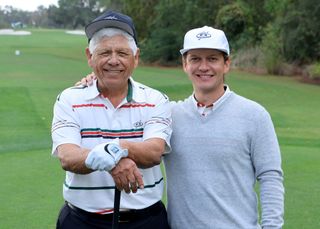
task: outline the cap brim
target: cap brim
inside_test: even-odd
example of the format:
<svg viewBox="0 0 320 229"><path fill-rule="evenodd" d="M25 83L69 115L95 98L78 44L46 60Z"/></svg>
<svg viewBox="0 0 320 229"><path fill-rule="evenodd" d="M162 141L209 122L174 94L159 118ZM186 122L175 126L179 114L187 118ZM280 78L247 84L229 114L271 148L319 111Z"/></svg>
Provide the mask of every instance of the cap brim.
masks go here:
<svg viewBox="0 0 320 229"><path fill-rule="evenodd" d="M193 47L195 48L181 49L180 50L181 55L183 55L187 52L191 50L198 49L211 49L218 50L227 54L228 55L229 55L228 51L224 49L222 49L211 47Z"/></svg>
<svg viewBox="0 0 320 229"><path fill-rule="evenodd" d="M114 20L100 20L91 23L86 26L85 30L86 36L87 34L88 39L91 39L94 34L95 33L101 29L106 28L117 28L125 31L130 35L133 37L135 37L134 33L130 26L126 23L120 21Z"/></svg>

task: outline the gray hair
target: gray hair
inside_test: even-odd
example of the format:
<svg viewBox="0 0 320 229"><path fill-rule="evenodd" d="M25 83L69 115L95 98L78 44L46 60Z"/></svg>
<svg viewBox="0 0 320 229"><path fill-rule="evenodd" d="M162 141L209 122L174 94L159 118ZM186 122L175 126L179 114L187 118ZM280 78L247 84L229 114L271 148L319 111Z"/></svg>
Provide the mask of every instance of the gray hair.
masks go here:
<svg viewBox="0 0 320 229"><path fill-rule="evenodd" d="M89 43L89 50L91 54L93 53L102 39L106 37L112 37L117 35L121 35L125 37L128 41L129 46L131 49L134 55L136 55L138 47L137 46L133 37L126 32L122 30L115 28L104 28L95 33L92 37Z"/></svg>

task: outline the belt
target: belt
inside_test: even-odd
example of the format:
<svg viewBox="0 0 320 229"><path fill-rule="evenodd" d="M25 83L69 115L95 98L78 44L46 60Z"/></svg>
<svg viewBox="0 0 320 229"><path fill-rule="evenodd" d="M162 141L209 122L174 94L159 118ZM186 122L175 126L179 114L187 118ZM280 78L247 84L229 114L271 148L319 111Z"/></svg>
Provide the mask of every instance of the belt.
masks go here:
<svg viewBox="0 0 320 229"><path fill-rule="evenodd" d="M154 204L146 208L142 209L133 209L126 211L120 211L119 216L119 223L124 223L129 222L136 221L140 219L145 219L151 216L158 215L164 208L163 202L159 201ZM88 212L73 205L67 202L66 203L66 204L70 209L76 213L89 217L106 220L111 222L113 218L113 213L109 214L101 214L90 212Z"/></svg>

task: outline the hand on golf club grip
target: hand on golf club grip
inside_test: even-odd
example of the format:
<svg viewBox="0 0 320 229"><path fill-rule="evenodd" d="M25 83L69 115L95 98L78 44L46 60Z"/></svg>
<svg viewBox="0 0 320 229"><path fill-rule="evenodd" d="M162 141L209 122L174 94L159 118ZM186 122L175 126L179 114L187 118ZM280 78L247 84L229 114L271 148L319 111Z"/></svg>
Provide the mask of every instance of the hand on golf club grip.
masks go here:
<svg viewBox="0 0 320 229"><path fill-rule="evenodd" d="M109 171L115 167L115 166L119 161L122 157L126 157L128 155L128 151L123 149L116 142L112 142L107 144L105 143L100 144L93 148L89 153L85 161L86 166L91 169L94 170L104 171Z"/></svg>
<svg viewBox="0 0 320 229"><path fill-rule="evenodd" d="M111 174L117 187L119 190L123 190L127 193L131 192L136 193L138 189L138 188L143 189L144 187L143 179L142 175L135 162L129 158L122 158L117 165L111 172Z"/></svg>

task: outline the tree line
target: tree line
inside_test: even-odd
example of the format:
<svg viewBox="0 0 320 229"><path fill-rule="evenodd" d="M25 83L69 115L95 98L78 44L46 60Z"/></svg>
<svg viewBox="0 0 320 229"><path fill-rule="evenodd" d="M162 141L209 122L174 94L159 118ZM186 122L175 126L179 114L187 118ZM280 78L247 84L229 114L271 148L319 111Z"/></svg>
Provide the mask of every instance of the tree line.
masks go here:
<svg viewBox="0 0 320 229"><path fill-rule="evenodd" d="M212 1L202 0L75 0L58 0L58 6L51 5L47 8L41 6L34 12L28 12L20 11L11 7L0 8L0 28L5 28L18 21L25 25L35 27L81 29L91 20L103 11L108 9L117 10L130 15L134 20L142 53L142 60L147 63L155 63L163 65L175 65L180 63L180 55L178 51L182 47L184 33L192 28L208 25L224 30L230 42L232 57L235 66L240 68L263 69L268 73L279 74L304 74L309 77L320 78L320 2L316 0L219 0Z"/></svg>

